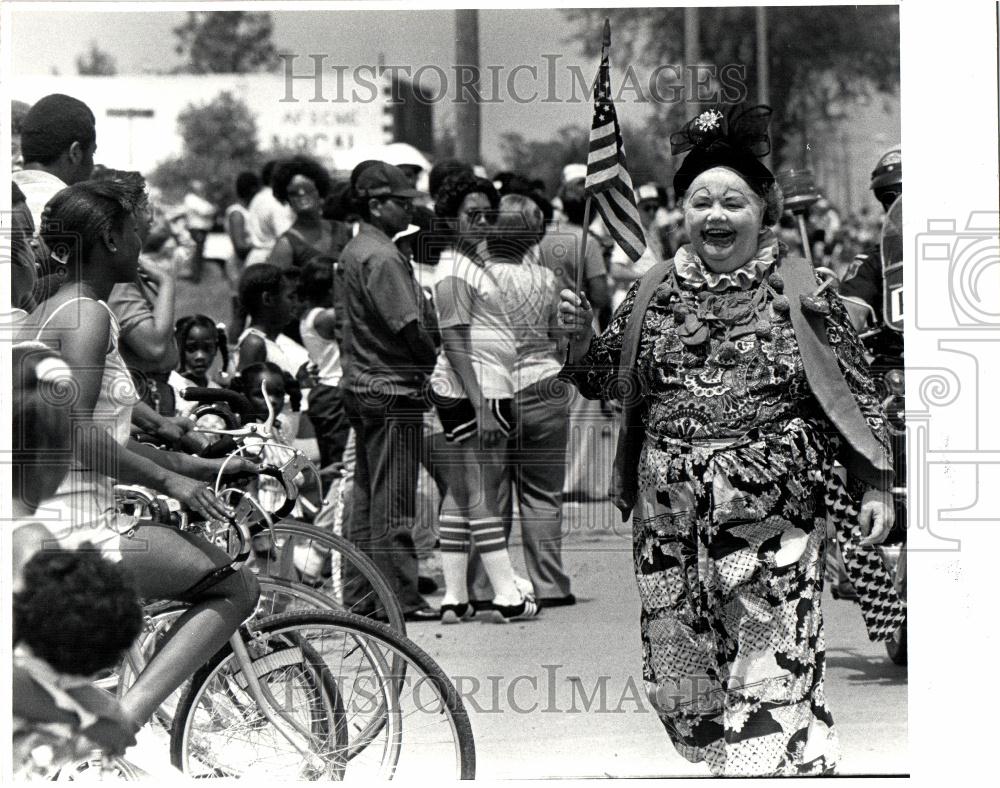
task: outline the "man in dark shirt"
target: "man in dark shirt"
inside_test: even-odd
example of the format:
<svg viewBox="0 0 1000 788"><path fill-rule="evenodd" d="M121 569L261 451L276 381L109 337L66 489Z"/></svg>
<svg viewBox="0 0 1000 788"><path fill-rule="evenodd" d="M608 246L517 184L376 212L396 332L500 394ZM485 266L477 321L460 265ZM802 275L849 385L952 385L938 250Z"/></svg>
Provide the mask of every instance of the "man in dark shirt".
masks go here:
<svg viewBox="0 0 1000 788"><path fill-rule="evenodd" d="M881 249L879 244L873 244L857 255L845 275L839 292L847 307L849 316L859 332L883 325L883 278ZM881 156L873 172L870 188L887 213L892 205L902 195L902 169L900 146L895 146Z"/></svg>
<svg viewBox="0 0 1000 788"><path fill-rule="evenodd" d="M436 329L433 308L423 295L408 261L391 239L410 225L413 198L420 196L399 169L383 162L364 162L351 176L364 220L358 232L341 252L343 329L342 355L344 403L355 434L357 452L352 507L344 534L369 555L393 586L408 621L437 620L438 616L418 592L418 561L412 532L423 427L424 389L437 357ZM349 582L345 595L364 594Z"/></svg>

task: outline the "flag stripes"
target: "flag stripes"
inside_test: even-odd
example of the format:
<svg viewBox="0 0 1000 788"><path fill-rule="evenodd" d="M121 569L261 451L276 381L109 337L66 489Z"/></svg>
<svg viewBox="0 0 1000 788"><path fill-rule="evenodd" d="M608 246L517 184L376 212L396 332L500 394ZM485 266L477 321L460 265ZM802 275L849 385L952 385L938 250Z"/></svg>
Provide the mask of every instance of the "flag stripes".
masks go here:
<svg viewBox="0 0 1000 788"><path fill-rule="evenodd" d="M610 234L633 262L640 258L647 247L635 198L632 182L628 172L622 136L610 91L610 74L607 38L603 46L597 82L594 91L594 115L591 130L585 187L588 198L592 199Z"/></svg>

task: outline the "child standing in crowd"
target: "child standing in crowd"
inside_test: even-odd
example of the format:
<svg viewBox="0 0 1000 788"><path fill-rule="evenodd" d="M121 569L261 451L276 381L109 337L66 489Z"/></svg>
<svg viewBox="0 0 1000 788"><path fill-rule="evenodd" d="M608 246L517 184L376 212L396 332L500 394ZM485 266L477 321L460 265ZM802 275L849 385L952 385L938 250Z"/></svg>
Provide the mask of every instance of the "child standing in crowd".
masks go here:
<svg viewBox="0 0 1000 788"><path fill-rule="evenodd" d="M331 257L322 256L306 263L302 270L299 288L300 299L305 305L305 311L300 321L300 333L311 362L316 368L317 383L310 391L308 401L308 414L314 429L320 453L320 466L325 467L341 462L350 429L339 386L342 375L339 346L335 334L335 311L333 307L333 282L335 262Z"/></svg>
<svg viewBox="0 0 1000 788"><path fill-rule="evenodd" d="M242 315L249 318L249 325L239 336L235 350L233 367L239 371L259 362L271 362L301 384L308 376L307 363L294 358L290 352L291 340L281 335L281 330L294 317L299 306L297 293L298 271L283 271L267 262L247 268L241 278L239 295ZM298 412L286 418L285 434L294 440L298 431ZM299 347L304 355L306 349Z"/></svg>
<svg viewBox="0 0 1000 788"><path fill-rule="evenodd" d="M228 378L228 345L224 329L216 324L206 315L199 314L182 318L176 324L175 334L180 357L178 369L171 372L169 382L175 393L175 403L177 415L189 416L198 403L182 398L181 391L189 387L222 388L221 383L209 377L209 370L218 355L222 364L221 377L224 383Z"/></svg>
<svg viewBox="0 0 1000 788"><path fill-rule="evenodd" d="M253 409L246 419L264 423L268 416L268 403L274 412L273 439L264 445L260 458L263 466L281 466L292 457L294 435L286 431L285 405L289 403L293 411L298 411L300 396L297 385L286 373L272 362L258 362L245 367L234 379L231 387L246 397ZM269 512L275 512L285 504L287 499L284 487L278 480L266 475L258 477L256 495L261 505ZM295 549L295 565L305 574L316 574L315 568L323 563L325 556L307 548ZM312 499L315 505L320 496L313 483L311 476L303 474L296 481L301 484L300 493ZM253 546L258 555L270 555L271 546L269 533L255 537ZM290 512L292 517L302 518L304 510L300 500L296 500Z"/></svg>
<svg viewBox="0 0 1000 788"><path fill-rule="evenodd" d="M236 293L240 277L245 266L247 257L253 248L253 241L249 229L249 203L262 186L259 176L253 172L244 171L238 174L235 183L237 201L227 207L224 216L224 225L233 248L233 254L226 262L224 271L232 291L232 326L236 325L239 313L238 298Z"/></svg>

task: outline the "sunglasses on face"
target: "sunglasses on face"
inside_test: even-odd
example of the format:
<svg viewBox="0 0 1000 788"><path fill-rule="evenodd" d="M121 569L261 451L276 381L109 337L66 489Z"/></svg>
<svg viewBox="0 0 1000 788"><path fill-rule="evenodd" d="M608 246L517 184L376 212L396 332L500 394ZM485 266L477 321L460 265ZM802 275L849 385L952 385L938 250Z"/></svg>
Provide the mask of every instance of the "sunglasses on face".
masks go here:
<svg viewBox="0 0 1000 788"><path fill-rule="evenodd" d="M412 208L412 200L409 198L405 198L393 196L391 195L383 199L388 202L392 202L402 209L406 210Z"/></svg>
<svg viewBox="0 0 1000 788"><path fill-rule="evenodd" d="M476 208L472 208L463 212L463 215L470 223L475 224L484 219L487 223L492 223L494 216L493 212L488 209Z"/></svg>

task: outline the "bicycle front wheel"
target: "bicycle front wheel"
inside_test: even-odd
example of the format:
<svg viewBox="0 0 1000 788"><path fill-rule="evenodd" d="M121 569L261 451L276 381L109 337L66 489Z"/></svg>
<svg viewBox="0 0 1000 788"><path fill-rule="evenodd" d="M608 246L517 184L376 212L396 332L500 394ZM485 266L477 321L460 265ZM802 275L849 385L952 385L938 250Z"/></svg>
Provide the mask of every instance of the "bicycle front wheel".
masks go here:
<svg viewBox="0 0 1000 788"><path fill-rule="evenodd" d="M346 612L371 617L388 624L401 635L406 632L402 609L394 592L385 577L369 558L345 538L293 519L285 519L273 525L274 544L267 544L269 532L265 531L255 539L255 554L251 565L261 575L307 584L314 590L328 597L336 607Z"/></svg>
<svg viewBox="0 0 1000 788"><path fill-rule="evenodd" d="M288 612L259 621L245 638L251 662L245 666L229 646L195 675L188 693L177 710L171 738L171 754L174 765L190 777L258 777L271 780L333 779L472 779L475 775L475 748L470 722L456 688L436 663L414 643L378 622L343 612ZM247 670L258 681L268 709L256 702Z"/></svg>

